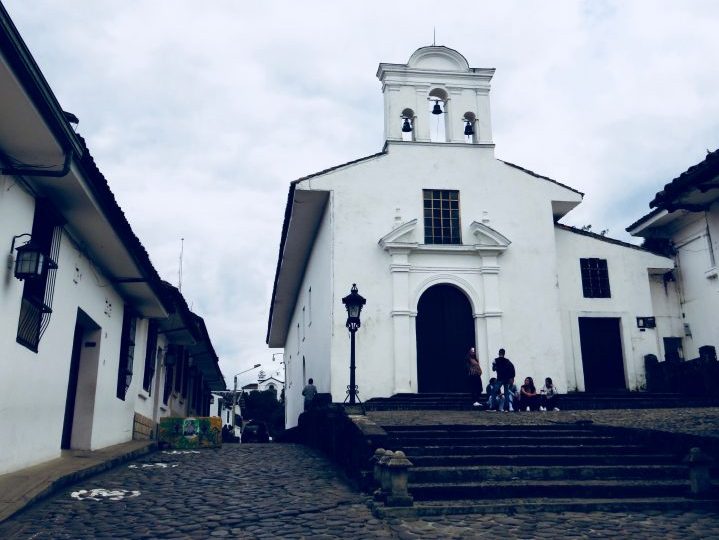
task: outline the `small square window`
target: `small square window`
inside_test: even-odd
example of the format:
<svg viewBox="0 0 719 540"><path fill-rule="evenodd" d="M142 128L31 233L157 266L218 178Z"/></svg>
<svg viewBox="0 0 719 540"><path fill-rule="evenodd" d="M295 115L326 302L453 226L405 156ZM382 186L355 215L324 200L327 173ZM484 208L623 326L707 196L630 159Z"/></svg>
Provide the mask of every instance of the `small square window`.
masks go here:
<svg viewBox="0 0 719 540"><path fill-rule="evenodd" d="M608 273L608 268L606 259L592 258L582 258L580 261L580 269L582 281L583 295L586 298L610 298L611 294Z"/></svg>

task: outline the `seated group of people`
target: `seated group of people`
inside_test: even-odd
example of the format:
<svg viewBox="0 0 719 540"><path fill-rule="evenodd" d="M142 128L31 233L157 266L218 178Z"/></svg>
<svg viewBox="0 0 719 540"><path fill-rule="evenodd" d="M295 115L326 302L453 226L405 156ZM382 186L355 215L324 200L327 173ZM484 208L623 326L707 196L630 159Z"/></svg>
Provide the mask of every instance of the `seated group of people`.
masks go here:
<svg viewBox="0 0 719 540"><path fill-rule="evenodd" d="M544 385L538 393L532 377L526 377L523 384L518 390L513 378L503 382L492 377L486 389L488 395L487 410L494 411L498 410L511 411L519 410L534 411L545 411L550 410L559 411L558 404L558 391L551 378L547 377Z"/></svg>

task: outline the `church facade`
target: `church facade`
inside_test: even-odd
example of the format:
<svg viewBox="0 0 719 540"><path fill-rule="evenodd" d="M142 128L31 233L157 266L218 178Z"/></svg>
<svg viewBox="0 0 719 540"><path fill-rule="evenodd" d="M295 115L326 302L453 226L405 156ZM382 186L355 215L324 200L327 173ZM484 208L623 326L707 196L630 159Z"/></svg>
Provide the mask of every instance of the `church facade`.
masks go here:
<svg viewBox="0 0 719 540"><path fill-rule="evenodd" d="M347 315L341 301L354 282L367 301L356 337L357 383L361 400L404 392L465 392L464 356L475 345L487 382L498 348L504 347L517 368L518 381L529 375L540 383L548 376L563 390L640 389L644 383L643 355L658 353L656 329L637 321L656 320L650 284L652 275L662 275L673 268L673 261L632 245L560 224L561 218L582 202L583 194L566 185L495 157L489 103L492 69L471 68L461 54L444 46L418 48L406 64L380 64L377 74L384 94L386 144L381 152L295 180L290 185L268 324L267 345L283 348L286 365L287 427L295 426L303 405L301 389L311 376L320 392L330 392L335 402L344 400L349 382L349 334L345 327Z"/></svg>

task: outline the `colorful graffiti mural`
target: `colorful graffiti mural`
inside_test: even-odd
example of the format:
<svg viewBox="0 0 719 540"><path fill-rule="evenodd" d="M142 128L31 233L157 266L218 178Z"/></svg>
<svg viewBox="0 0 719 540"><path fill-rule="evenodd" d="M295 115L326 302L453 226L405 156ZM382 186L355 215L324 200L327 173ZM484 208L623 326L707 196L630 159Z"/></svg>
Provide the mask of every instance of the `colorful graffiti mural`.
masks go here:
<svg viewBox="0 0 719 540"><path fill-rule="evenodd" d="M221 419L217 417L191 417L187 418L171 417L161 418L159 440L161 445L173 448L181 449L204 448L216 448L222 446L221 431Z"/></svg>

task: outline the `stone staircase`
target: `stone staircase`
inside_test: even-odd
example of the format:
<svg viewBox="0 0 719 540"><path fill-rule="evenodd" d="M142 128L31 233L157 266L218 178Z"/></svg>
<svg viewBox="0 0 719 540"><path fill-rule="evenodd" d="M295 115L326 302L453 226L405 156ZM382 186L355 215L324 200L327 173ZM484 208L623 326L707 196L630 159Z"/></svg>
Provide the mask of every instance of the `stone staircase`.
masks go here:
<svg viewBox="0 0 719 540"><path fill-rule="evenodd" d="M604 427L559 424L555 425L498 425L484 426L468 425L382 426L388 435L387 444L391 450L403 450L414 466L409 471L409 491L415 502L412 508L390 508L377 504L374 509L379 516L425 515L482 512L612 510L635 508L717 508L713 495L702 499L690 498L687 467L671 451L649 446L627 438L626 433Z"/></svg>
<svg viewBox="0 0 719 540"><path fill-rule="evenodd" d="M705 396L691 397L676 393L658 393L618 391L614 392L594 393L575 392L561 395L559 407L563 410L631 409L656 408L699 407L708 407L719 406L719 397ZM408 393L404 394L400 393L387 398L372 398L364 403L365 409L369 411L392 410L466 410L473 409L472 402L469 393L420 393L416 394ZM484 395L482 403L486 403L487 399Z"/></svg>

